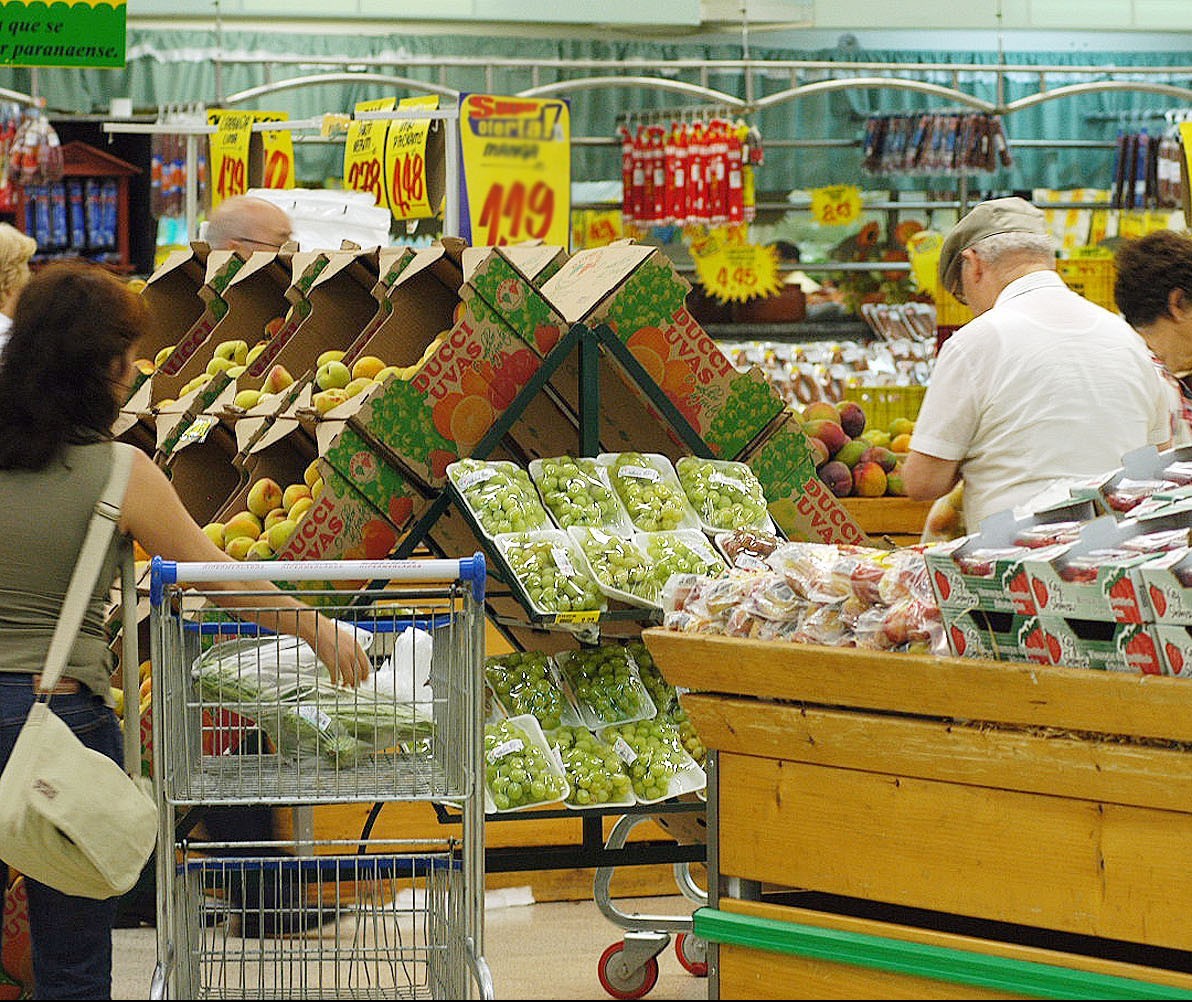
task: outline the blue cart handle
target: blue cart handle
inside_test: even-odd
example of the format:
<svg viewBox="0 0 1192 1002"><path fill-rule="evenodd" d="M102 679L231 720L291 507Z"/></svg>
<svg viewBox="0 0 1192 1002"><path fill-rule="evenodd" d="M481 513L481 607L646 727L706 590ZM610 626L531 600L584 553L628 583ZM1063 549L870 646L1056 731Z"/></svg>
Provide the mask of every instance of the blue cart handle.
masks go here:
<svg viewBox="0 0 1192 1002"><path fill-rule="evenodd" d="M435 583L471 581L474 600L482 602L485 594L486 564L484 554L477 551L473 556L464 558L387 560L218 562L173 562L155 556L151 563L150 597L154 605L161 605L165 584L222 581L289 581L381 579L412 583Z"/></svg>

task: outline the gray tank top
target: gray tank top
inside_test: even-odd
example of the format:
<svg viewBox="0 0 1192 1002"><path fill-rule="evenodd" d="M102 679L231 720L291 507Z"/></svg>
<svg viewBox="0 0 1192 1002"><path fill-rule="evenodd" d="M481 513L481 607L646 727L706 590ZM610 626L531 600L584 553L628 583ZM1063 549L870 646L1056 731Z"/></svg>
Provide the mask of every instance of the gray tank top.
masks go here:
<svg viewBox="0 0 1192 1002"><path fill-rule="evenodd" d="M109 475L114 445L106 443L70 447L40 472L0 470L0 672L40 672L93 511ZM117 570L119 535L114 536L64 673L107 699L113 662L104 625L104 610Z"/></svg>

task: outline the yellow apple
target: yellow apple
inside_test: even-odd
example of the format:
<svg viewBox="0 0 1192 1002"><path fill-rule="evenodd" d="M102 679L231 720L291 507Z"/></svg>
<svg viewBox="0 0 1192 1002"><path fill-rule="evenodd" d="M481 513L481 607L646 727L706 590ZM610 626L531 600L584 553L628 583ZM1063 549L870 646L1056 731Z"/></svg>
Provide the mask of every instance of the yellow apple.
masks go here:
<svg viewBox="0 0 1192 1002"><path fill-rule="evenodd" d="M240 365L246 364L246 359L249 346L245 340L236 339L223 341L214 348L214 357L223 358L231 360L233 364Z"/></svg>
<svg viewBox="0 0 1192 1002"><path fill-rule="evenodd" d="M260 400L262 395L259 390L249 389L238 391L233 400L233 405L244 410L248 410L255 406Z"/></svg>
<svg viewBox="0 0 1192 1002"><path fill-rule="evenodd" d="M278 507L282 507L282 488L276 481L268 477L261 477L254 482L250 488L247 497L247 504L249 511L259 519L267 516L269 512ZM258 526L258 535L261 530Z"/></svg>
<svg viewBox="0 0 1192 1002"><path fill-rule="evenodd" d="M376 375L375 379L378 383L384 381L393 376L400 378L406 378L402 375L404 367L400 367L395 365L387 365Z"/></svg>
<svg viewBox="0 0 1192 1002"><path fill-rule="evenodd" d="M251 365L260 355L268 345L268 341L260 341L247 350L244 363L247 366Z"/></svg>
<svg viewBox="0 0 1192 1002"><path fill-rule="evenodd" d="M237 379L245 372L247 367L244 365L238 364L232 366L227 372L228 376L233 379Z"/></svg>
<svg viewBox="0 0 1192 1002"><path fill-rule="evenodd" d="M208 362L205 370L208 375L214 376L222 372L226 372L236 366L235 361L228 358L216 356Z"/></svg>
<svg viewBox="0 0 1192 1002"><path fill-rule="evenodd" d="M354 397L370 386L374 384L374 379L369 377L359 377L351 380L344 388L344 392L348 398Z"/></svg>
<svg viewBox="0 0 1192 1002"><path fill-rule="evenodd" d="M327 363L333 361L342 361L345 351L332 349L323 352L319 355L316 361L316 368L320 368Z"/></svg>
<svg viewBox="0 0 1192 1002"><path fill-rule="evenodd" d="M274 553L280 552L285 546L295 530L297 522L288 518L277 523L270 528L267 534L267 543Z"/></svg>
<svg viewBox="0 0 1192 1002"><path fill-rule="evenodd" d="M134 365L142 374L151 374L155 371L156 366L152 360L144 358L139 358L134 361Z"/></svg>
<svg viewBox="0 0 1192 1002"><path fill-rule="evenodd" d="M210 522L203 526L203 531L214 544L222 550L224 546L224 527L223 523L217 522Z"/></svg>
<svg viewBox="0 0 1192 1002"><path fill-rule="evenodd" d="M309 463L304 471L303 480L308 487L312 485L314 481L320 477L320 469L319 460L315 459Z"/></svg>
<svg viewBox="0 0 1192 1002"><path fill-rule="evenodd" d="M351 379L351 372L343 362L336 360L329 360L318 367L315 378L316 383L321 390L341 389L347 386Z"/></svg>
<svg viewBox="0 0 1192 1002"><path fill-rule="evenodd" d="M311 401L319 415L325 415L331 410L343 403L348 399L346 392L343 388L333 388L312 394Z"/></svg>
<svg viewBox="0 0 1192 1002"><path fill-rule="evenodd" d="M304 497L297 500L289 511L289 518L296 523L300 520L305 513L312 507L314 502L312 497Z"/></svg>
<svg viewBox="0 0 1192 1002"><path fill-rule="evenodd" d="M184 396L200 388L210 381L212 376L205 372L189 380L181 389L180 394Z"/></svg>
<svg viewBox="0 0 1192 1002"><path fill-rule="evenodd" d="M175 345L168 345L157 352L153 360L155 367L159 368L170 356L175 349Z"/></svg>
<svg viewBox="0 0 1192 1002"><path fill-rule="evenodd" d="M321 476L310 485L311 489L311 496L313 500L318 500L324 488L324 480Z"/></svg>

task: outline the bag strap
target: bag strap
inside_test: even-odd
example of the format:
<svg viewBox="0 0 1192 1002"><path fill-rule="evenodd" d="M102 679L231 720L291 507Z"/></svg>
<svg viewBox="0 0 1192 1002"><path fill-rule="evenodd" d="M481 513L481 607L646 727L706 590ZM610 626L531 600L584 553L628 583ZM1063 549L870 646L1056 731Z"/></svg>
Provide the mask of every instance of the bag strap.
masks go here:
<svg viewBox="0 0 1192 1002"><path fill-rule="evenodd" d="M60 679L84 616L120 515L121 505L131 470L135 448L123 443L113 443L111 469L108 480L95 506L77 562L72 574L42 672L39 691L44 694L50 693Z"/></svg>

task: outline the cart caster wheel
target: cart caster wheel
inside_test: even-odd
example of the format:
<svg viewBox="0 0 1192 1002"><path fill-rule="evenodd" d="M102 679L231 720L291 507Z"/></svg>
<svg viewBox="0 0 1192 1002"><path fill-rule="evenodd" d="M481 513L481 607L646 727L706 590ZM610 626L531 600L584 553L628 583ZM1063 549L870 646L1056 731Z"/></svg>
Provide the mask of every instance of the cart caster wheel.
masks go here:
<svg viewBox="0 0 1192 1002"><path fill-rule="evenodd" d="M702 978L708 976L708 966L706 956L706 942L699 937L685 933L678 933L675 939L674 945L676 954L680 964L693 976Z"/></svg>
<svg viewBox="0 0 1192 1002"><path fill-rule="evenodd" d="M625 944L621 941L610 945L601 956L598 963L598 977L603 988L611 997L619 999L640 999L650 992L657 982L659 971L657 960L653 957L649 958L644 965L633 970L628 970L622 956Z"/></svg>

